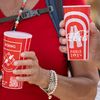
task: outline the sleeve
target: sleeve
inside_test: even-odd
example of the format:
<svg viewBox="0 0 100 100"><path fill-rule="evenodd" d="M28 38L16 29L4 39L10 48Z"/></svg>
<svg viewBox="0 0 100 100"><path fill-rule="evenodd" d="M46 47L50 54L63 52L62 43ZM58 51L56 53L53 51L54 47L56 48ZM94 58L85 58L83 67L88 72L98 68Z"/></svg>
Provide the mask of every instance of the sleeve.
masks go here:
<svg viewBox="0 0 100 100"><path fill-rule="evenodd" d="M85 0L63 0L63 5L84 5L85 4Z"/></svg>

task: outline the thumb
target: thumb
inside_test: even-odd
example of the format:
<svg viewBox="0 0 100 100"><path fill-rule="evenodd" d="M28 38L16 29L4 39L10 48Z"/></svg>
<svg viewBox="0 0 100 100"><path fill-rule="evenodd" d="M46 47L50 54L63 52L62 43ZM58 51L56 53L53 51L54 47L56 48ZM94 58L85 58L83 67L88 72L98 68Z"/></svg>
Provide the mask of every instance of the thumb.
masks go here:
<svg viewBox="0 0 100 100"><path fill-rule="evenodd" d="M99 53L99 50L100 50L100 33L99 31L93 22L90 24L90 43L91 45L90 45L90 51L93 57L92 57L94 59L94 58L97 59L97 57L100 57L95 54L98 54L99 55L98 53ZM95 55L96 55L96 56ZM97 56L97 57L96 56Z"/></svg>
<svg viewBox="0 0 100 100"><path fill-rule="evenodd" d="M92 35L92 36L98 33L99 31L96 26L95 23L92 22L90 25L90 35Z"/></svg>
<svg viewBox="0 0 100 100"><path fill-rule="evenodd" d="M62 20L59 25L60 28L64 28L65 26L65 22L66 21Z"/></svg>

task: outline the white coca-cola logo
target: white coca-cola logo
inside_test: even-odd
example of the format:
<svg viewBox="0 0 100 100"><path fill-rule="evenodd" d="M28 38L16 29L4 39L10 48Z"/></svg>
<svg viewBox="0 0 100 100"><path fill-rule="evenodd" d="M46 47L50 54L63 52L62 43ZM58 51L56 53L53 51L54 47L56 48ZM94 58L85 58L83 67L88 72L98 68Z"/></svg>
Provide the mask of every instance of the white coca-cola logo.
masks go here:
<svg viewBox="0 0 100 100"><path fill-rule="evenodd" d="M14 67L13 64L15 60L14 55L13 55L9 52L4 56L4 60L2 66L5 71L9 71L10 72L16 68Z"/></svg>
<svg viewBox="0 0 100 100"><path fill-rule="evenodd" d="M87 34L88 33L88 31L82 30L78 30L77 26L75 25L73 26L71 26L70 29L70 33L68 33L66 37L69 42L70 43L69 48L74 48L74 42L76 42L77 46L78 47L82 47L82 41L85 42L87 41L88 37L88 35L86 34L87 35L82 36L82 33L86 32Z"/></svg>
<svg viewBox="0 0 100 100"><path fill-rule="evenodd" d="M71 49L75 48L74 42L75 43L76 42L77 49L78 48L84 46L84 52L85 56L84 54L84 59L86 59L86 50L87 40L89 40L89 35L88 37L89 33L89 20L88 16L84 13L79 11L73 11L66 13L64 17L64 19L66 19L65 25L66 31L66 37L69 42L69 48L73 48ZM78 26L77 25L81 26L81 30ZM76 24L71 24L73 23L78 23ZM84 42L83 44L81 43Z"/></svg>

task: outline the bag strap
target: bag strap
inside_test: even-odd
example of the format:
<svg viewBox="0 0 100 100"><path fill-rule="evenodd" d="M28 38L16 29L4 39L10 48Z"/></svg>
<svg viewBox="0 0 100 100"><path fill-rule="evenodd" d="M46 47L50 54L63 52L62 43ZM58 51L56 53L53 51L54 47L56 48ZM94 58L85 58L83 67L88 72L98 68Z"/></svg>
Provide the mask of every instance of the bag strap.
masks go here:
<svg viewBox="0 0 100 100"><path fill-rule="evenodd" d="M54 9L54 11L50 13L50 16L53 22L55 28L58 34L58 36L60 36L59 33L59 24L60 22L63 18L63 11L62 4L63 6L62 0L45 0L47 5L47 6L51 6L52 5Z"/></svg>
<svg viewBox="0 0 100 100"><path fill-rule="evenodd" d="M59 30L60 29L59 24L61 20L62 20L64 15L63 8L63 0L46 0L46 2L47 6L51 6L52 5L54 9L54 11L50 13L50 16L53 22L53 23L58 35L58 37L60 37ZM70 61L67 61L67 65L69 70L70 70L72 77L73 75L73 73L71 63ZM65 54L64 55L67 59L67 55Z"/></svg>
<svg viewBox="0 0 100 100"><path fill-rule="evenodd" d="M21 18L21 20L30 18L36 16L40 16L38 15L44 14L50 12L50 14L53 10L53 7L52 6L48 6L48 8L39 9L35 10L26 10L22 13ZM2 18L0 18L0 23L3 23L9 21L16 20L17 16L17 15L8 17Z"/></svg>

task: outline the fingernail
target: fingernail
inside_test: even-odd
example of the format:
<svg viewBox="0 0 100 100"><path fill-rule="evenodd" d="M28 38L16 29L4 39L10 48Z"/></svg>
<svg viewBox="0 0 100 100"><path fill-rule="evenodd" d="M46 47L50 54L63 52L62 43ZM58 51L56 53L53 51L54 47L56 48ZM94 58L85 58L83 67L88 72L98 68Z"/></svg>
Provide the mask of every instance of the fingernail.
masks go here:
<svg viewBox="0 0 100 100"><path fill-rule="evenodd" d="M24 51L22 54L21 52L21 57L24 57L25 55Z"/></svg>
<svg viewBox="0 0 100 100"><path fill-rule="evenodd" d="M61 36L59 39L59 40L61 44L61 39L62 41Z"/></svg>
<svg viewBox="0 0 100 100"><path fill-rule="evenodd" d="M16 74L17 71L15 70L13 70L13 74Z"/></svg>
<svg viewBox="0 0 100 100"><path fill-rule="evenodd" d="M17 66L18 64L18 62L16 60L14 63L14 66Z"/></svg>
<svg viewBox="0 0 100 100"><path fill-rule="evenodd" d="M16 77L17 80L19 80L19 77Z"/></svg>

